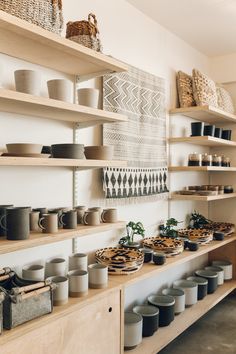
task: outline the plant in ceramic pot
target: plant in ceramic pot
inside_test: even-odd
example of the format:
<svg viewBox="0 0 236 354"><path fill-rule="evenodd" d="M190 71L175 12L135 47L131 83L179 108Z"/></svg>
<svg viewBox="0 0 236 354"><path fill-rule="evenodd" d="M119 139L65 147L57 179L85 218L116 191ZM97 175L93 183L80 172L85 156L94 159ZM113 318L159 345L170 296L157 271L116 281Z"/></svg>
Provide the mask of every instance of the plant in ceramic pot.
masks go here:
<svg viewBox="0 0 236 354"><path fill-rule="evenodd" d="M169 218L166 222L166 224L161 224L159 227L160 235L163 236L173 238L177 238L178 236L178 230L176 230L176 226L180 223L183 223L178 221L174 218Z"/></svg>
<svg viewBox="0 0 236 354"><path fill-rule="evenodd" d="M127 234L119 240L119 244L123 247L135 248L139 248L140 246L140 242L138 241L134 241L135 236L141 236L141 238L144 238L145 230L143 224L140 222L134 223L136 222L130 221L126 226L126 228Z"/></svg>
<svg viewBox="0 0 236 354"><path fill-rule="evenodd" d="M206 218L198 212L194 211L190 216L189 227L191 228L195 228L197 229L206 227L204 226L212 223L212 221Z"/></svg>

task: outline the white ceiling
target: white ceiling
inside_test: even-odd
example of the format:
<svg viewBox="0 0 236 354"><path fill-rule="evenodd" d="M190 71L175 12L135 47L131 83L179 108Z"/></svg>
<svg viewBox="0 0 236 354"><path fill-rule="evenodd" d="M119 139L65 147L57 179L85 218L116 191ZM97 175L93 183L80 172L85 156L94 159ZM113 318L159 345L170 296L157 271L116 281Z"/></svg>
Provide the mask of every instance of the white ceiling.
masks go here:
<svg viewBox="0 0 236 354"><path fill-rule="evenodd" d="M131 4L163 26L178 36L203 53L209 56L218 56L236 53L236 0L126 0Z"/></svg>

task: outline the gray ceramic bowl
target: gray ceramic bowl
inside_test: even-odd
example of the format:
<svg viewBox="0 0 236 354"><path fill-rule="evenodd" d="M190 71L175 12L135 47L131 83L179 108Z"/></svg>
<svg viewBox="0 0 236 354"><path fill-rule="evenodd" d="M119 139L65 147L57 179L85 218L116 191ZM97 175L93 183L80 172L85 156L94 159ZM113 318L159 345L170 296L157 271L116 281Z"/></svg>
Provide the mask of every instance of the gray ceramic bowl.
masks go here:
<svg viewBox="0 0 236 354"><path fill-rule="evenodd" d="M51 146L52 152L52 157L55 158L60 158L79 159L83 159L85 158L84 153L84 145L82 144L71 144L67 143L69 144L55 144Z"/></svg>
<svg viewBox="0 0 236 354"><path fill-rule="evenodd" d="M112 160L113 158L113 150L114 150L113 146L108 146L102 145L104 146L86 146L85 149L85 153L86 159L105 160Z"/></svg>

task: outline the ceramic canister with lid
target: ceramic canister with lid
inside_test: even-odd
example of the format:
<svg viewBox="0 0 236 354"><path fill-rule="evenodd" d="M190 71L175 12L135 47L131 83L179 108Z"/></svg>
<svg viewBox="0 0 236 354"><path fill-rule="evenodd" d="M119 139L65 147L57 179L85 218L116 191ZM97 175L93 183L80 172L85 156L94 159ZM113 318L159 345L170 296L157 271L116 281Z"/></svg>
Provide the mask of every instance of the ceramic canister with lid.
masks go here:
<svg viewBox="0 0 236 354"><path fill-rule="evenodd" d="M163 289L162 292L163 295L170 295L174 297L175 299L175 305L174 310L175 308L175 314L178 314L184 311L185 309L185 294L183 290L182 289L166 288L167 289Z"/></svg>
<svg viewBox="0 0 236 354"><path fill-rule="evenodd" d="M141 315L143 319L143 326L142 333L143 337L147 337L151 336L157 331L159 324L159 310L156 306L146 305L138 305L133 308L133 312Z"/></svg>
<svg viewBox="0 0 236 354"><path fill-rule="evenodd" d="M142 342L142 330L143 320L141 315L133 312L125 312L124 317L125 324L124 325L124 347L127 351L127 349L132 349L134 348Z"/></svg>
<svg viewBox="0 0 236 354"><path fill-rule="evenodd" d="M233 275L233 267L231 262L226 260L214 260L216 261L212 261L212 265L215 266L222 268L224 271L224 280L231 280Z"/></svg>
<svg viewBox="0 0 236 354"><path fill-rule="evenodd" d="M159 326L161 327L168 326L174 319L174 310L175 300L173 296L167 295L150 295L148 298L148 303L157 307L158 307L159 311Z"/></svg>
<svg viewBox="0 0 236 354"><path fill-rule="evenodd" d="M222 285L224 282L224 271L221 267L213 266L206 266L205 269L208 270L215 272L218 274L218 285Z"/></svg>
<svg viewBox="0 0 236 354"><path fill-rule="evenodd" d="M207 279L208 281L208 291L207 289L208 294L211 294L215 292L217 288L218 284L218 274L215 272L209 270L205 270L206 269L202 270L198 270L195 272L196 276L199 276Z"/></svg>
<svg viewBox="0 0 236 354"><path fill-rule="evenodd" d="M197 283L198 287L198 300L202 300L207 294L208 284L208 280L205 278L200 277L196 276L191 276L186 279L194 282Z"/></svg>
<svg viewBox="0 0 236 354"><path fill-rule="evenodd" d="M185 306L190 306L194 305L197 301L198 293L198 288L197 283L194 282L189 280L181 279L183 280L178 280L174 281L173 286L174 288L178 289L182 289L185 293Z"/></svg>

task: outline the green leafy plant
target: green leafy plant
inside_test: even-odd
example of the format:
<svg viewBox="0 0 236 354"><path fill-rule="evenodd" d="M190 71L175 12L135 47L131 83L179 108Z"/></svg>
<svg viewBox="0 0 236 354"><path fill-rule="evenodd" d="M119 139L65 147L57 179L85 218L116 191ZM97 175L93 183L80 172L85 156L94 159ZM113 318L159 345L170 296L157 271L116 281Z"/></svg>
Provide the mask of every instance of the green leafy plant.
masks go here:
<svg viewBox="0 0 236 354"><path fill-rule="evenodd" d="M178 221L174 218L169 218L166 222L166 224L161 224L159 227L161 237L162 236L170 237L172 238L176 238L178 235L178 231L174 228L180 223L182 223L182 221L180 222Z"/></svg>
<svg viewBox="0 0 236 354"><path fill-rule="evenodd" d="M189 224L190 228L200 228L204 227L204 225L212 223L212 221L208 219L196 211L194 211L190 216L190 220Z"/></svg>
<svg viewBox="0 0 236 354"><path fill-rule="evenodd" d="M134 223L136 222L130 221L126 226L127 235L119 240L119 244L127 244L129 245L133 243L135 235L138 235L142 237L143 238L145 234L145 230L143 224L140 222Z"/></svg>

